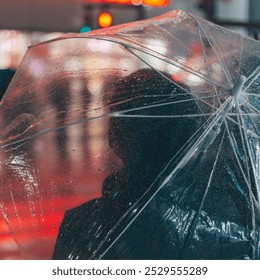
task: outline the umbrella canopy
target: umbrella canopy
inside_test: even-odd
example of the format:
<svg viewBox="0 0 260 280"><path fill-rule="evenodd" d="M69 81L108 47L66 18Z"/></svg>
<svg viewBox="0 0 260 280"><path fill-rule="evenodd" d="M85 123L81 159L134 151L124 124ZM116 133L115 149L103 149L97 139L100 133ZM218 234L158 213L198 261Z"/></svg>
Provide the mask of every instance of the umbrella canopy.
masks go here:
<svg viewBox="0 0 260 280"><path fill-rule="evenodd" d="M260 110L259 93L260 53L259 42L215 25L201 18L182 11L172 11L159 17L80 35L68 35L30 48L7 91L0 108L1 118L1 190L0 210L25 258L85 259L260 259L260 210L259 206L260 160L259 136Z"/></svg>

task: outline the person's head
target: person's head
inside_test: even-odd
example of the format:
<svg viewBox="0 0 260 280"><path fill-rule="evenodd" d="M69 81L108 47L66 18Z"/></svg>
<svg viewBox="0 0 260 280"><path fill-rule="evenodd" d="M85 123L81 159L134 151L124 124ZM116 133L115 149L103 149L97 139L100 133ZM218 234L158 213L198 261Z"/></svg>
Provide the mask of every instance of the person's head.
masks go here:
<svg viewBox="0 0 260 280"><path fill-rule="evenodd" d="M114 95L110 97L110 111L112 115L110 120L109 133L109 143L111 147L123 163L122 175L127 177L125 181L128 186L120 186L123 188L127 188L129 193L136 198L140 196L153 182L168 163L173 157L182 147L191 135L192 127L187 127L188 123L186 119L171 117L174 115L178 115L197 110L195 103L192 108L188 108L185 103L177 103L187 97L184 91L175 85L167 74L162 73L149 69L142 69L126 77L116 81L113 85L114 89Z"/></svg>

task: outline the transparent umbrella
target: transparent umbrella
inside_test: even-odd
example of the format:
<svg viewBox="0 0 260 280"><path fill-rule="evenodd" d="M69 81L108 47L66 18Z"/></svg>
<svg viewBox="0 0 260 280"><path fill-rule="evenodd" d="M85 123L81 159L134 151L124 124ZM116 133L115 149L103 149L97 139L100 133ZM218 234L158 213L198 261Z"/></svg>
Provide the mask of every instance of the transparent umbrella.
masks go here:
<svg viewBox="0 0 260 280"><path fill-rule="evenodd" d="M1 104L1 186L0 210L15 240L23 258L84 259L260 259L259 227L260 221L259 196L260 171L259 128L259 93L260 53L259 42L215 25L201 18L182 11L172 11L159 17L80 35L73 34L30 47ZM11 258L11 248L1 255Z"/></svg>

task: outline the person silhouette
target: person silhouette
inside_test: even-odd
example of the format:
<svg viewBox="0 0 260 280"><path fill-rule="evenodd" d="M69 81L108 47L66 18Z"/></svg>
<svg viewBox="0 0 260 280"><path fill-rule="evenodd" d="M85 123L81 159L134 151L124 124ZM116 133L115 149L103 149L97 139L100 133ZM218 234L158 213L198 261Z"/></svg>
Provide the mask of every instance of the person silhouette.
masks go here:
<svg viewBox="0 0 260 280"><path fill-rule="evenodd" d="M194 101L191 106L186 106L183 100L191 95L179 88L173 83L168 75L149 69L142 69L124 78L118 79L107 91L111 94L104 94L105 101L110 107L110 124L108 134L109 144L116 154L122 160L122 168L117 172L107 177L103 185L103 194L101 198L94 199L66 212L59 231L52 259L172 259L176 258L176 246L169 247L169 232L174 233L168 229L156 206L136 227L132 236L123 242L108 254L105 253L107 247L124 229L131 214L131 209L145 194L162 171L188 140L191 135L196 131L198 125L192 125L196 122L191 119L171 118L172 114L178 115L197 112L198 108ZM160 225L155 231L152 224ZM178 106L173 105L179 102ZM139 241L138 236L142 236Z"/></svg>

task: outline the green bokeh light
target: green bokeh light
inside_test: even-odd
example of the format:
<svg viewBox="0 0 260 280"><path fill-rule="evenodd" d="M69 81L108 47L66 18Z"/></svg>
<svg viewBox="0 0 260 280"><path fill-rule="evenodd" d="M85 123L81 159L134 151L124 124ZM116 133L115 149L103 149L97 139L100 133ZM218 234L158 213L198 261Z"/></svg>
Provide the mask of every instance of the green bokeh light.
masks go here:
<svg viewBox="0 0 260 280"><path fill-rule="evenodd" d="M90 26L84 25L86 26L82 26L80 29L80 33L83 33L92 31L92 28Z"/></svg>

